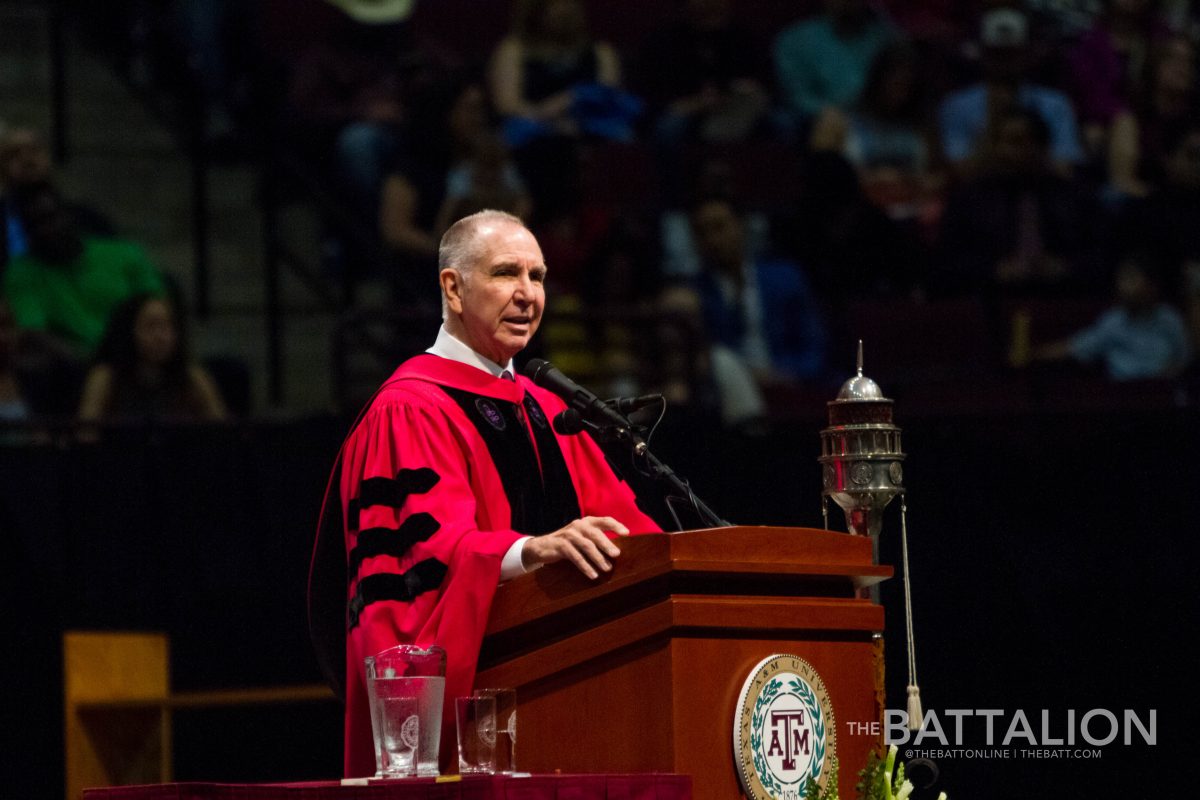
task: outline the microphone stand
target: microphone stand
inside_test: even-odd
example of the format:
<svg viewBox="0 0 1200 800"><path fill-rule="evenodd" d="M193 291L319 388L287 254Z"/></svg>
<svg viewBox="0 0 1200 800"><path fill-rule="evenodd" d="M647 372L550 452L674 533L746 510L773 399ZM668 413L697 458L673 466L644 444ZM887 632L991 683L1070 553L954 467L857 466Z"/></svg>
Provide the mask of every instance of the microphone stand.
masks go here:
<svg viewBox="0 0 1200 800"><path fill-rule="evenodd" d="M679 477L673 470L650 451L647 444L633 429L632 422L626 426L597 424L585 419L575 409L568 409L557 416L555 423L561 423L560 433L576 434L585 430L596 442L615 442L628 448L633 458L643 460L650 470L650 477L664 484L676 493L676 497L687 499L702 523L710 527L732 527L732 523L720 517L694 493L686 481ZM675 518L677 526L683 529L669 501L672 497L668 496L667 506Z"/></svg>

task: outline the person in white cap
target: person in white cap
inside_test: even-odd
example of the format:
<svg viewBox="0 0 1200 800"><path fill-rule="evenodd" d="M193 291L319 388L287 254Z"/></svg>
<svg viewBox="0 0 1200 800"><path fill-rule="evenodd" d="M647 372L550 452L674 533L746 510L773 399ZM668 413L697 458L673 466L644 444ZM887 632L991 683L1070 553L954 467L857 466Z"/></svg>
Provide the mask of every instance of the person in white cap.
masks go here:
<svg viewBox="0 0 1200 800"><path fill-rule="evenodd" d="M963 173L972 173L983 155L999 115L1016 106L1033 110L1045 121L1050 130L1050 157L1056 168L1066 175L1084 158L1073 106L1066 94L1052 88L1033 84L1026 80L1029 66L1029 21L1024 12L1016 8L995 8L982 16L980 27L983 81L945 97L938 111L938 122L945 158Z"/></svg>

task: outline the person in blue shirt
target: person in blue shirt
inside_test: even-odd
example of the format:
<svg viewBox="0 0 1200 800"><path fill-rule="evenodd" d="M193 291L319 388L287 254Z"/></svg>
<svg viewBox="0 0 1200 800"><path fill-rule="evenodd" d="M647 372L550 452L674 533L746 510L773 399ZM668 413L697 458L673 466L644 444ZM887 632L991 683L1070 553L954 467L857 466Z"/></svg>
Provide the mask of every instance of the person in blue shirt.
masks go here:
<svg viewBox="0 0 1200 800"><path fill-rule="evenodd" d="M1026 78L1030 64L1029 25L1026 15L1016 8L997 8L986 13L981 20L980 41L983 51L982 60L983 80L946 97L938 109L938 123L944 157L962 173L971 173L980 161L985 159L987 145L997 119L1015 106L1033 111L1046 122L1050 133L1049 149L1052 162L1060 173L1069 174L1084 158L1073 105L1065 94L1055 89L1030 83Z"/></svg>
<svg viewBox="0 0 1200 800"><path fill-rule="evenodd" d="M895 36L892 27L872 10L865 0L824 0L824 13L797 23L781 32L774 43L774 57L778 84L790 110L800 123L808 123L828 107L848 108L857 102L864 86L869 68L881 48Z"/></svg>
<svg viewBox="0 0 1200 800"><path fill-rule="evenodd" d="M1115 278L1117 305L1102 314L1096 322L1065 340L1043 346L1033 353L1037 361L1073 360L1085 365L1101 364L1109 378L1114 381L1174 378L1183 372L1193 354L1186 325L1180 312L1161 299L1161 283L1149 257L1140 253L1126 257L1119 265Z"/></svg>
<svg viewBox="0 0 1200 800"><path fill-rule="evenodd" d="M765 415L765 404L759 391L772 385L816 380L824 374L828 335L818 302L801 267L789 260L747 256L744 219L732 202L721 197L702 200L693 210L692 226L702 267L693 284L705 330L710 342L710 359L723 419L728 424L739 424Z"/></svg>

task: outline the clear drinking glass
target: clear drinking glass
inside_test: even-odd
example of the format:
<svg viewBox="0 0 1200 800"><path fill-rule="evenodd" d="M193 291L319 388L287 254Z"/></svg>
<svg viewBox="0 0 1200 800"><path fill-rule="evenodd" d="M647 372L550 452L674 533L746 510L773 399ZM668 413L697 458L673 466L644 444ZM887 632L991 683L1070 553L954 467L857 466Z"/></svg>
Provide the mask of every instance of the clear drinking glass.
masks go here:
<svg viewBox="0 0 1200 800"><path fill-rule="evenodd" d="M512 774L517 771L515 752L517 733L517 709L516 690L509 688L483 688L474 690L473 696L495 698L496 732L495 755L495 769L496 773Z"/></svg>
<svg viewBox="0 0 1200 800"><path fill-rule="evenodd" d="M491 697L460 697L455 700L458 741L459 769L460 774L494 773L494 758L496 735L495 699Z"/></svg>

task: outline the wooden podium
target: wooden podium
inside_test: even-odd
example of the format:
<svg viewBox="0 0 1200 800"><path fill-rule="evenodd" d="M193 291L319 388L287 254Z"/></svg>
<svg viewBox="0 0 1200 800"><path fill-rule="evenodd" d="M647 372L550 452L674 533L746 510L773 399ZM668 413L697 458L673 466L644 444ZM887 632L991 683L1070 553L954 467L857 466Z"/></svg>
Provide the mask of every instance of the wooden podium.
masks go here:
<svg viewBox="0 0 1200 800"><path fill-rule="evenodd" d="M534 772L675 772L693 775L695 800L728 800L742 796L733 754L733 734L738 693L756 664L771 654L786 653L808 660L823 679L833 705L841 797L851 797L858 773L879 737L863 734L866 724L883 718L883 607L859 596L858 590L892 576L891 567L873 565L870 540L848 534L803 528L735 527L625 538L613 571L592 582L566 562L549 566L498 587L475 679L477 687L517 687L519 709L517 767Z"/></svg>

